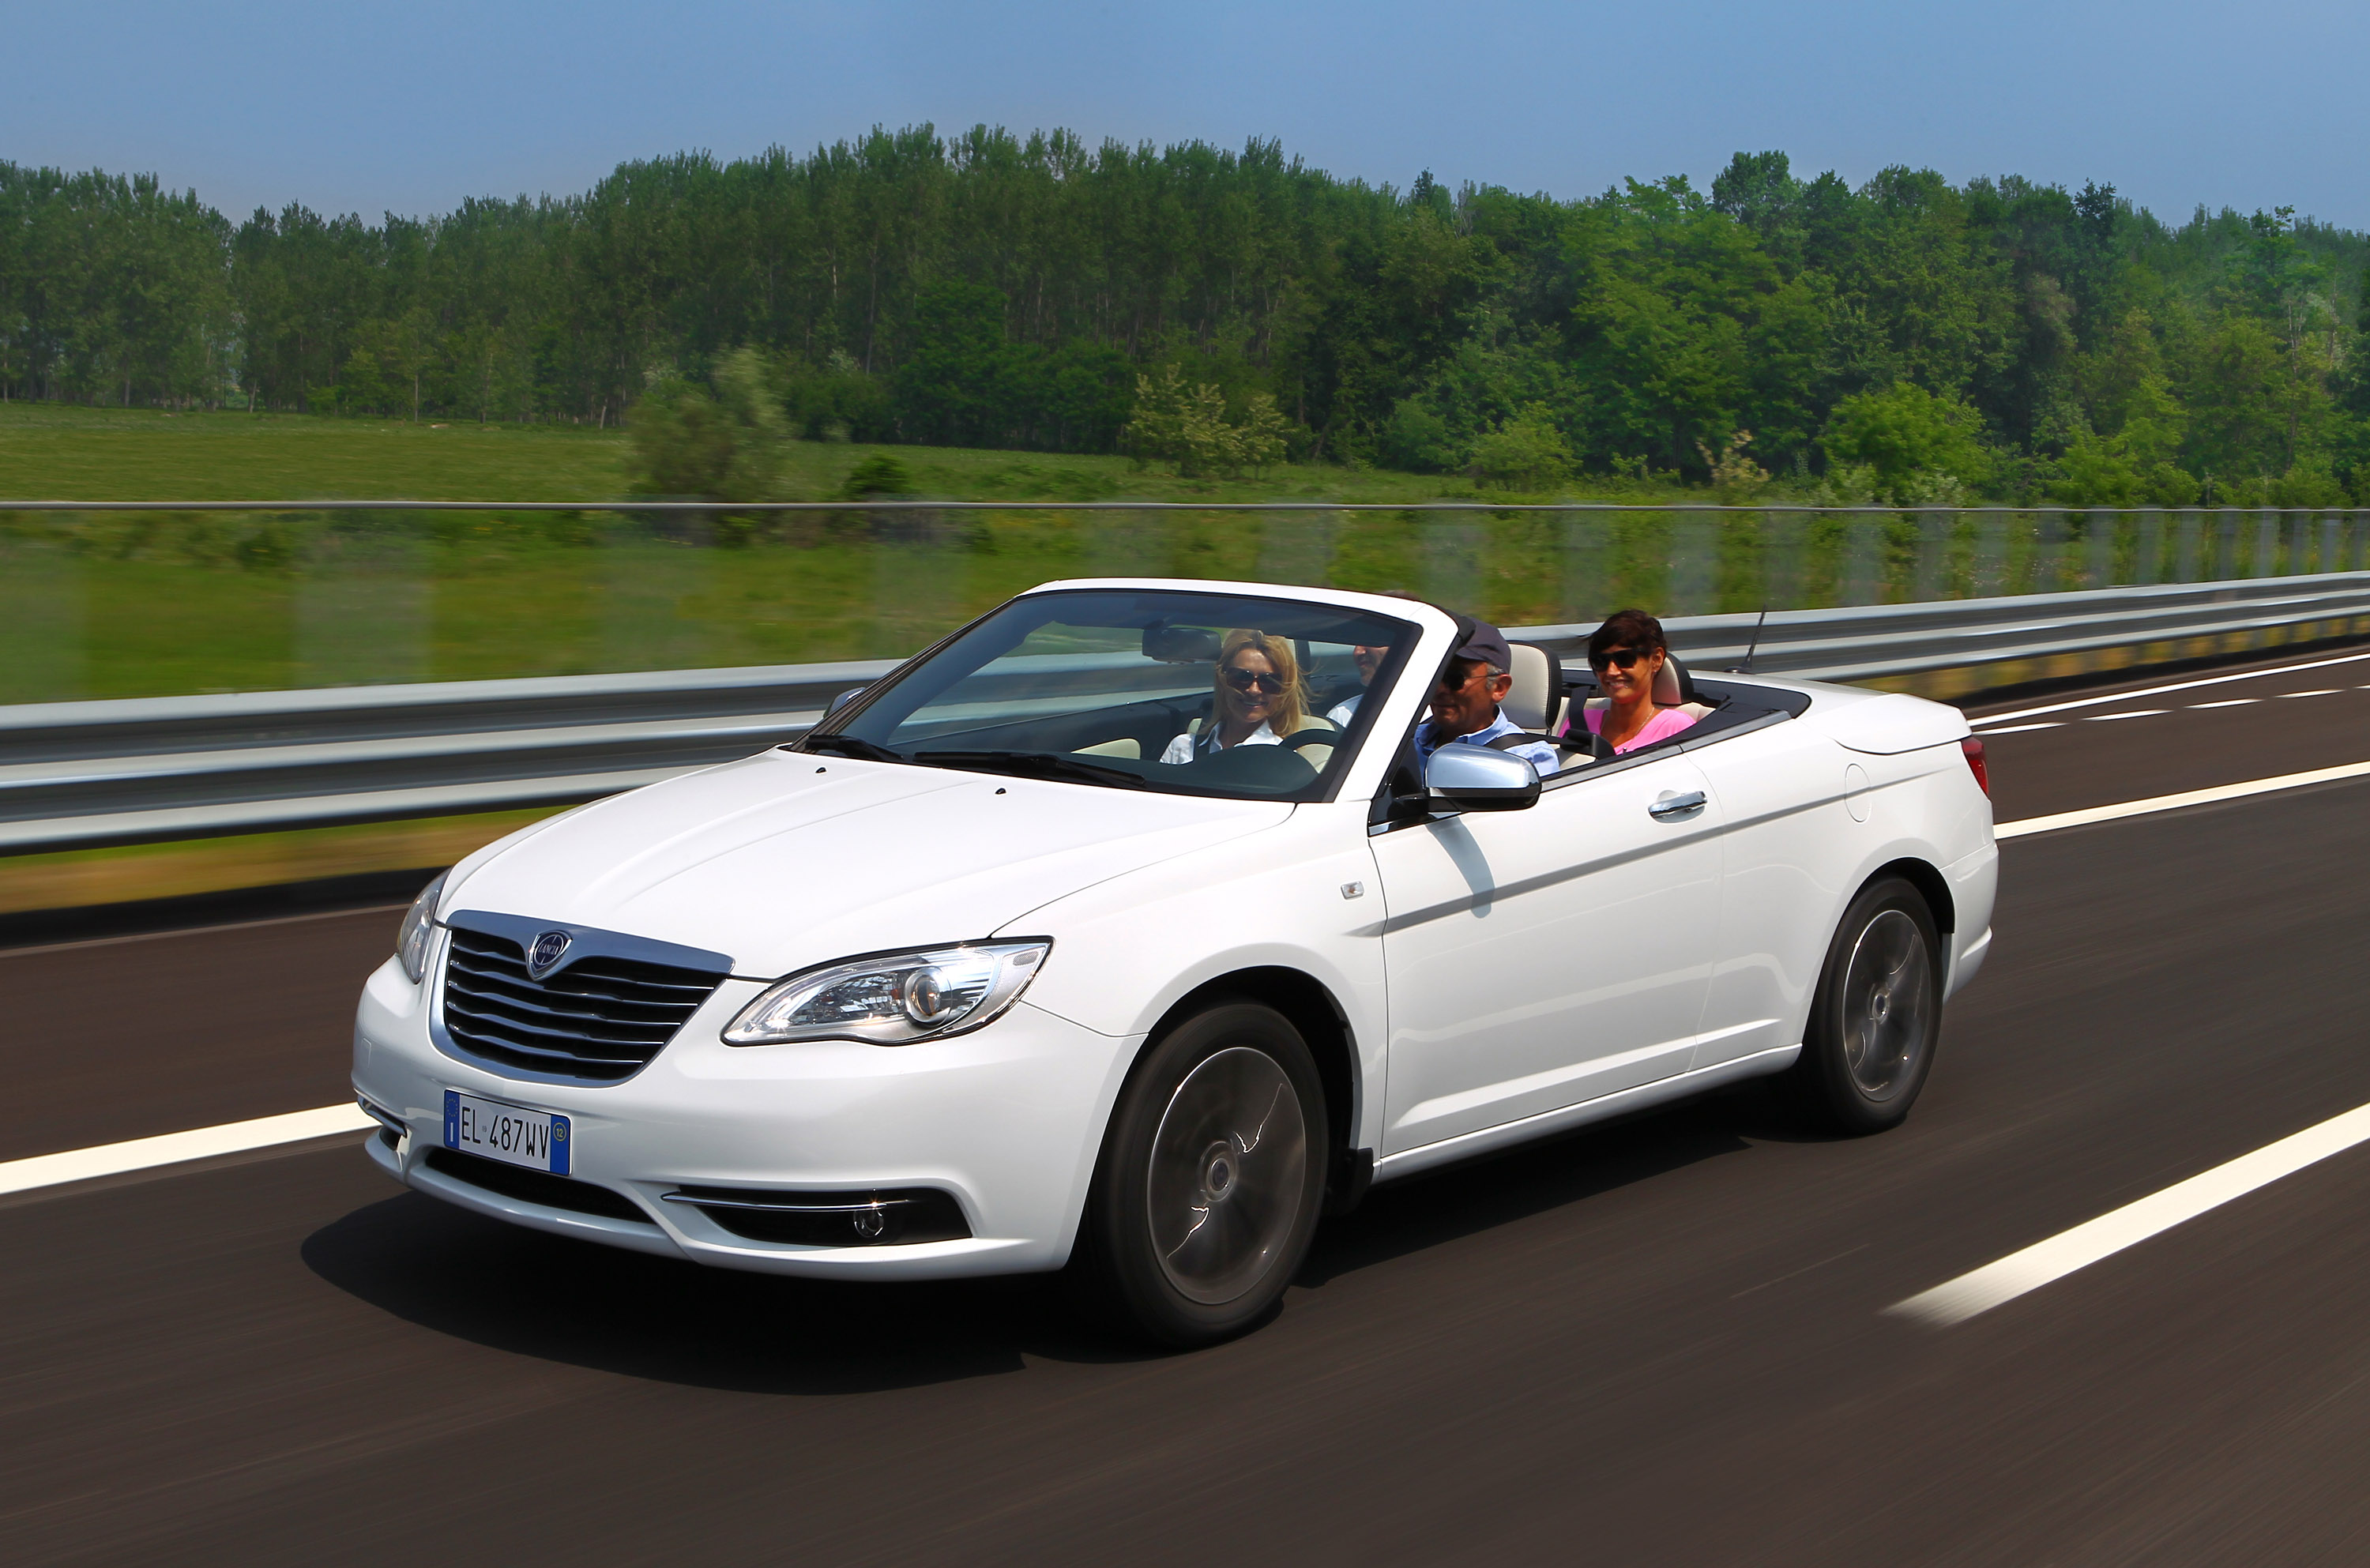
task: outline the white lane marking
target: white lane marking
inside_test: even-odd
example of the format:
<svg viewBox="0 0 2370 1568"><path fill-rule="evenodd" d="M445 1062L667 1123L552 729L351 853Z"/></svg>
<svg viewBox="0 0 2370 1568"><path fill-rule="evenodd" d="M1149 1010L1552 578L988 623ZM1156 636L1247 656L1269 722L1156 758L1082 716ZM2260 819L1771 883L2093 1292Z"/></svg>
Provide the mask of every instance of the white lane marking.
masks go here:
<svg viewBox="0 0 2370 1568"><path fill-rule="evenodd" d="M2275 694L2281 698L2310 698L2327 695L2341 695L2341 688L2319 688L2319 689L2298 691Z"/></svg>
<svg viewBox="0 0 2370 1568"><path fill-rule="evenodd" d="M2170 710L2158 709L2086 716L2086 721L2107 721L2149 716L2162 716Z"/></svg>
<svg viewBox="0 0 2370 1568"><path fill-rule="evenodd" d="M2114 693L1972 719L1972 725L1987 725L2117 701L2131 700L2237 681L2264 679L2293 673L2370 660L2368 652L2295 664L2238 673Z"/></svg>
<svg viewBox="0 0 2370 1568"><path fill-rule="evenodd" d="M1986 730L1981 732L1986 736L2043 730L2061 727L2065 727L2065 721L2048 721Z"/></svg>
<svg viewBox="0 0 2370 1568"><path fill-rule="evenodd" d="M409 908L407 903L356 907L247 921L188 927L120 936L83 940L19 948L0 949L0 959L94 947L260 928L311 921L379 914Z"/></svg>
<svg viewBox="0 0 2370 1568"><path fill-rule="evenodd" d="M2254 796L2318 784L2370 776L2370 761L2313 770L2000 824L1995 827L1995 839L2004 839Z"/></svg>
<svg viewBox="0 0 2370 1568"><path fill-rule="evenodd" d="M2239 698L2187 705L2192 709L2210 709L2256 704L2265 699L2254 698Z"/></svg>
<svg viewBox="0 0 2370 1568"><path fill-rule="evenodd" d="M0 1162L0 1194L158 1167L374 1127L379 1124L352 1102L80 1149Z"/></svg>
<svg viewBox="0 0 2370 1568"><path fill-rule="evenodd" d="M2342 1113L1889 1307L1885 1312L1941 1328L1956 1324L2054 1281L2307 1167L2370 1139L2370 1104Z"/></svg>

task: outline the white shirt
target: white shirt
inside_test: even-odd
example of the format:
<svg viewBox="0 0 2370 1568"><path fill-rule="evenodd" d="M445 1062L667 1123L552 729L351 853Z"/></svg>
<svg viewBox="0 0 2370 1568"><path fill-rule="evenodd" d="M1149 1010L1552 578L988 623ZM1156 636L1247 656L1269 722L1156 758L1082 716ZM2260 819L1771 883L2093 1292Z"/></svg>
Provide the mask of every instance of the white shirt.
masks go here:
<svg viewBox="0 0 2370 1568"><path fill-rule="evenodd" d="M1225 748L1220 741L1217 725L1208 725L1197 735L1191 732L1181 733L1171 741L1160 759L1163 764L1177 765L1186 764L1194 760L1197 750L1205 755L1215 755ZM1237 745L1281 744L1280 739L1264 721Z"/></svg>
<svg viewBox="0 0 2370 1568"><path fill-rule="evenodd" d="M1361 692L1348 698L1328 711L1325 717L1338 728L1347 729L1364 693Z"/></svg>

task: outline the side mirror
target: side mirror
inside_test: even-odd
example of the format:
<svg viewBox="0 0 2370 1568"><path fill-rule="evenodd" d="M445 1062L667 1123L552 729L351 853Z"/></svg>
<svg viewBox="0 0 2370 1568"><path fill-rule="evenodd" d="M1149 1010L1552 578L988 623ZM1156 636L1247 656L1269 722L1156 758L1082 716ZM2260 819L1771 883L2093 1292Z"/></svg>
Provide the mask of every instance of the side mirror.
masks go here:
<svg viewBox="0 0 2370 1568"><path fill-rule="evenodd" d="M830 699L825 710L825 716L835 712L857 697L867 688L860 686L842 691Z"/></svg>
<svg viewBox="0 0 2370 1568"><path fill-rule="evenodd" d="M1535 804L1542 790L1539 776L1527 758L1485 746L1451 743L1435 749L1424 769L1424 782L1430 794L1468 811L1520 810Z"/></svg>

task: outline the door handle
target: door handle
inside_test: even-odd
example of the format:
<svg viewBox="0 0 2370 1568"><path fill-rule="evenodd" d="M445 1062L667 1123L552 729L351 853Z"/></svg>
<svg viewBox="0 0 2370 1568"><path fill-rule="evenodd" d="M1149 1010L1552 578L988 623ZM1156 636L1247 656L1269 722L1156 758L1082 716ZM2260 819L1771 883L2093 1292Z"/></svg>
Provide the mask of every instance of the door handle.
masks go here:
<svg viewBox="0 0 2370 1568"><path fill-rule="evenodd" d="M1697 790L1677 794L1665 794L1648 806L1649 814L1659 821L1674 821L1687 817L1703 809L1708 801L1704 791Z"/></svg>

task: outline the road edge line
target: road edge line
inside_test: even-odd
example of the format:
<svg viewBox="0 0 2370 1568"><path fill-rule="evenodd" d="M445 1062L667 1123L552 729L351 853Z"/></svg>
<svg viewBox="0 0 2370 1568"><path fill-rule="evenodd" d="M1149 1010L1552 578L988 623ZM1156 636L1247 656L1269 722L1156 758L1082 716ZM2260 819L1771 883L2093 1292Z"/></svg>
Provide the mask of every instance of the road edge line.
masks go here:
<svg viewBox="0 0 2370 1568"><path fill-rule="evenodd" d="M342 1104L0 1162L0 1195L252 1150L375 1127L377 1123L351 1101Z"/></svg>

